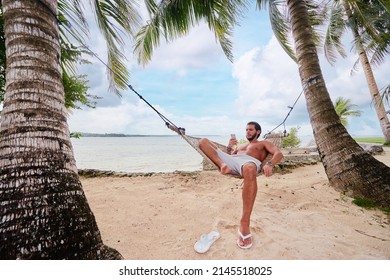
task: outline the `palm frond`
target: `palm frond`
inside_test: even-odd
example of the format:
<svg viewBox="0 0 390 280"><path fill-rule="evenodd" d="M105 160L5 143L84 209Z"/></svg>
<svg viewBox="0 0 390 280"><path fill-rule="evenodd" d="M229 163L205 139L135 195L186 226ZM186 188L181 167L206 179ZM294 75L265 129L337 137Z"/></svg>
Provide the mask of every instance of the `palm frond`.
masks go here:
<svg viewBox="0 0 390 280"><path fill-rule="evenodd" d="M84 40L88 33L88 24L84 15L82 2L78 0L58 0L58 14L61 48L61 66L65 77L77 76L77 67L81 61L81 63L89 63L81 60L81 55L90 53L83 47L85 44ZM76 47L72 44L74 41L70 39L72 38L82 45L81 47Z"/></svg>
<svg viewBox="0 0 390 280"><path fill-rule="evenodd" d="M65 42L70 43L68 33L71 33L72 37L76 39L79 42L84 42L84 37L88 36L88 24L83 12L84 7L82 2L78 0L58 0L58 19L60 23L59 27L61 35L61 39Z"/></svg>
<svg viewBox="0 0 390 280"><path fill-rule="evenodd" d="M123 36L125 36L132 39L140 23L140 17L135 6L133 5L132 1L114 0L90 0L91 4L95 11L97 24L107 44L108 56L108 64L110 68L107 73L110 83L110 89L119 95L120 89L126 89L129 76L129 72L125 66L124 46L126 42L124 41Z"/></svg>
<svg viewBox="0 0 390 280"><path fill-rule="evenodd" d="M248 3L246 0L236 1L230 0L228 1L215 1L215 5L213 5L212 10L205 12L210 13L211 16L206 17L206 20L210 29L213 30L217 40L219 41L222 49L229 60L233 62L232 47L232 43L230 39L232 35L234 25L238 24L239 20L243 15L246 10Z"/></svg>
<svg viewBox="0 0 390 280"><path fill-rule="evenodd" d="M323 2L317 3L317 1L310 1L312 2L307 2L307 5L309 17L312 28L312 33L314 41L317 46L319 46L324 39L324 35L325 37L323 30L319 27L322 27L325 21L327 16L328 6L329 6L327 2Z"/></svg>
<svg viewBox="0 0 390 280"><path fill-rule="evenodd" d="M387 12L389 15L390 13L390 1L386 0L378 0L378 1L384 8Z"/></svg>
<svg viewBox="0 0 390 280"><path fill-rule="evenodd" d="M384 87L380 90L380 94L383 102L384 99L389 107L390 107L390 84ZM390 110L386 111L389 113L390 113Z"/></svg>
<svg viewBox="0 0 390 280"><path fill-rule="evenodd" d="M336 112L339 117L341 122L344 126L348 126L348 121L347 117L350 116L361 116L362 111L360 110L356 110L352 109L357 106L351 103L351 100L342 97L338 97L334 103L334 107Z"/></svg>
<svg viewBox="0 0 390 280"><path fill-rule="evenodd" d="M134 49L137 54L137 59L139 64L145 65L149 61L151 60L154 48L158 47L160 40L160 29L149 20L148 24L144 25L137 34L135 38L135 45Z"/></svg>
<svg viewBox="0 0 390 280"><path fill-rule="evenodd" d="M347 8L351 14L348 19L348 25L350 26L351 30L355 30L360 35L354 37L354 45L367 45L367 42L375 41L383 45L383 41L378 31L373 24L378 20L379 11L378 9L378 5L375 5L375 3L366 3L363 1L352 1L348 3Z"/></svg>
<svg viewBox="0 0 390 280"><path fill-rule="evenodd" d="M123 62L126 60L123 54L117 50L115 46L113 46L111 50L111 51L108 52L108 62L107 64L109 68L111 73L113 73L113 75L108 75L110 88L108 89L111 91L115 93L121 97L121 93L118 87L125 89L127 88L127 82L129 75L128 69L126 64Z"/></svg>
<svg viewBox="0 0 390 280"><path fill-rule="evenodd" d="M63 0L58 0L58 16L60 36L61 47L62 67L63 71L67 72L70 76L75 76L77 72L77 66L80 54L89 52L82 47L77 48L72 45L72 38L82 45L85 45L84 39L88 34L88 24L84 15L82 3L78 0L71 0L67 1Z"/></svg>
<svg viewBox="0 0 390 280"><path fill-rule="evenodd" d="M360 60L358 57L355 61L351 70L350 73L351 76L355 74L354 73L358 72L358 68L360 64Z"/></svg>
<svg viewBox="0 0 390 280"><path fill-rule="evenodd" d="M377 66L385 61L385 56L390 53L390 14L387 10L383 8L383 5L378 4L376 5L372 5L365 8L365 12L370 15L371 25L375 30L378 35L373 38L370 33L368 33L363 30L362 37L362 43L366 52L372 57L370 62L373 66Z"/></svg>
<svg viewBox="0 0 390 280"><path fill-rule="evenodd" d="M341 39L346 30L346 26L343 17L343 8L340 3L334 2L330 10L329 23L328 27L326 31L324 46L324 52L325 56L330 64L332 65L335 63L337 56L337 52L342 58L347 57L342 44Z"/></svg>
<svg viewBox="0 0 390 280"><path fill-rule="evenodd" d="M243 9L247 6L247 0L241 0L237 1L229 0L200 1L182 0L163 0L158 4L153 0L147 0L146 3L150 18L144 26L139 31L136 36L136 41L134 51L138 59L139 63L144 65L149 62L153 54L154 49L160 44L161 37L165 37L166 42L188 34L190 28L197 24L202 20L205 20L209 28L214 32L215 36L226 56L231 60L234 59L231 52L232 46L230 38L232 34L232 29L242 14Z"/></svg>
<svg viewBox="0 0 390 280"><path fill-rule="evenodd" d="M269 13L271 26L275 36L282 47L287 54L297 63L297 57L295 56L295 52L292 45L293 45L289 37L291 33L288 16L284 12L286 11L286 7L284 1L269 1ZM261 7L262 3L260 4L258 0L258 6Z"/></svg>
<svg viewBox="0 0 390 280"><path fill-rule="evenodd" d="M382 35L383 37L383 42L382 44L374 41L370 42L365 48L369 51L371 57L370 62L371 65L375 67L379 66L379 65L385 61L385 57L390 54L390 34L387 33Z"/></svg>
<svg viewBox="0 0 390 280"><path fill-rule="evenodd" d="M66 42L61 42L61 65L63 72L68 72L66 73L70 76L77 76L77 66L81 64L87 64L90 62L82 58L82 55L92 55L89 50L88 50L83 47L76 47Z"/></svg>

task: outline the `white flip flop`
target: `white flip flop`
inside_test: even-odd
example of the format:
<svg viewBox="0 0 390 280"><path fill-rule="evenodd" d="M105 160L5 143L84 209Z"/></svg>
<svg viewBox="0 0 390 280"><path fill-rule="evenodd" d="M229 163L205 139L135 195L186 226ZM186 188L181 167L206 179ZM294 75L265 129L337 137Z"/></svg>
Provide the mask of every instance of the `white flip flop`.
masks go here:
<svg viewBox="0 0 390 280"><path fill-rule="evenodd" d="M238 239L237 238L237 243L238 247L240 247L242 249L247 249L251 248L253 244L253 239L252 242L250 244L246 245L244 245L244 246L240 244L240 240ZM249 238L253 237L254 236L250 233L244 236L240 231L239 229L238 232L238 233L242 240L244 241Z"/></svg>
<svg viewBox="0 0 390 280"><path fill-rule="evenodd" d="M202 234L199 240L194 244L194 248L197 253L206 253L210 248L213 243L220 238L220 234L216 231L212 231L206 234Z"/></svg>

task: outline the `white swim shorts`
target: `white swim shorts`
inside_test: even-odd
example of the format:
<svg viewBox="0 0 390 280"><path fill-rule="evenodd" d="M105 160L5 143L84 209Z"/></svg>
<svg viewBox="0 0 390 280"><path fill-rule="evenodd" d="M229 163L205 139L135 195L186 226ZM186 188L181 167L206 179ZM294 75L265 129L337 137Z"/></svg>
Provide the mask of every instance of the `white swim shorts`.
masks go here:
<svg viewBox="0 0 390 280"><path fill-rule="evenodd" d="M242 166L247 163L251 162L255 164L257 168L257 173L260 173L260 168L261 162L255 158L251 156L244 154L238 154L230 155L225 153L219 149L217 149L217 153L220 158L232 171L234 175L238 175L242 176Z"/></svg>

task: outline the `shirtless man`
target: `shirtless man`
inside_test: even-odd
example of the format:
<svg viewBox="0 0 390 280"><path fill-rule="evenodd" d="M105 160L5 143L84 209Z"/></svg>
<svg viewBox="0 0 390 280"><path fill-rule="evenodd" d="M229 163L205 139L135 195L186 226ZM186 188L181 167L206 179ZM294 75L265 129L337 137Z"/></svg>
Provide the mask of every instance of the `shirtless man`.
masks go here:
<svg viewBox="0 0 390 280"><path fill-rule="evenodd" d="M260 125L256 122L249 122L246 127L246 138L250 142L242 145L237 145L237 140L233 138L230 139L227 148L227 154L218 149L212 142L205 138L201 139L199 145L200 149L219 167L221 174L233 174L243 176L243 185L242 198L243 202L242 215L238 232L239 236L236 244L241 248L248 249L253 245L252 235L250 231L250 218L257 192L257 174L262 171L267 177L272 175L273 166L281 161L283 156L280 150L269 141L258 141L261 131ZM260 170L261 163L266 157L268 153L272 154L272 158L264 164L262 170ZM236 145L234 150L231 148Z"/></svg>

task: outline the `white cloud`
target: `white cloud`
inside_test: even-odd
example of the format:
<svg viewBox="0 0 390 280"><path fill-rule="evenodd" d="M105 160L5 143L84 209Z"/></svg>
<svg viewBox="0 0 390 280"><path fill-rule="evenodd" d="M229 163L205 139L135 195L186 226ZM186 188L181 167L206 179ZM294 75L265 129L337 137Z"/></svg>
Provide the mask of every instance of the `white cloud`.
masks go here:
<svg viewBox="0 0 390 280"><path fill-rule="evenodd" d="M237 114L241 116L248 115L258 119L262 122L276 123L282 121L288 111L287 106L292 106L301 91L297 65L284 53L274 37L265 48L256 48L251 50L240 57L234 65L233 73L233 77L238 80Z"/></svg>
<svg viewBox="0 0 390 280"><path fill-rule="evenodd" d="M120 105L113 107L99 107L95 109L86 109L82 111L77 111L69 116L69 124L71 131L98 133L118 133L141 134L166 134L164 123L155 113L152 109L148 107L145 103L139 101L134 104L122 102ZM157 105L154 105L155 108L163 113L167 116L169 116L164 110Z"/></svg>
<svg viewBox="0 0 390 280"><path fill-rule="evenodd" d="M335 67L331 67L326 61L322 60L321 66L323 70L328 89L332 99L333 100L341 96L350 99L352 103L362 107L369 105L371 102L371 97L366 79L363 71L359 64L358 69L359 70L351 75L351 70L355 62L355 56L345 59L341 59L336 63ZM377 82L379 89L385 85L386 81L384 73L390 73L390 63L385 63L375 70L374 71L374 76Z"/></svg>
<svg viewBox="0 0 390 280"><path fill-rule="evenodd" d="M251 117L266 125L276 125L282 122L289 110L286 106L292 106L302 89L297 66L285 53L274 38L263 48L255 48L242 55L234 65L233 76L238 82L238 96L236 100L237 115ZM350 118L350 131L352 135L382 135L374 109L370 106L371 100L366 80L362 68L351 76L351 70L356 58L351 56L346 59L338 61L334 68L320 55L321 67L329 93L333 101L340 96L351 99L352 103L357 105L359 109L363 111L363 116ZM310 136L312 131L309 121L304 95L303 94L286 122L288 131L291 127L301 127L298 134ZM390 70L390 62L386 62L375 70L374 74L380 89L388 83L388 74Z"/></svg>
<svg viewBox="0 0 390 280"><path fill-rule="evenodd" d="M174 42L166 42L162 39L160 46L154 50L152 61L145 67L148 69L160 69L162 70L173 69L177 71L179 75L183 75L190 69L203 69L208 68L222 59L226 60L222 49L216 41L213 33L209 29L205 23L201 23L201 24L193 28L187 36L176 39Z"/></svg>
<svg viewBox="0 0 390 280"><path fill-rule="evenodd" d="M140 100L134 104L123 101L120 105L111 107L99 107L95 109L86 109L82 111L79 110L70 115L68 121L71 131L98 133L120 133L131 134L160 135L175 134L166 127L164 121L157 115L155 111ZM224 115L218 116L209 116L205 115L201 117L186 115L174 115L169 113L162 107L158 105L152 104L154 108L179 127L184 127L188 135L228 135L235 132L239 138L244 138L245 134L245 126L248 119L242 120L233 116L228 116Z"/></svg>

